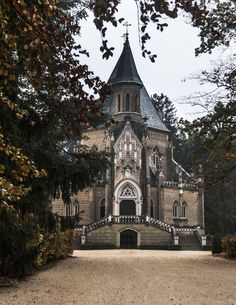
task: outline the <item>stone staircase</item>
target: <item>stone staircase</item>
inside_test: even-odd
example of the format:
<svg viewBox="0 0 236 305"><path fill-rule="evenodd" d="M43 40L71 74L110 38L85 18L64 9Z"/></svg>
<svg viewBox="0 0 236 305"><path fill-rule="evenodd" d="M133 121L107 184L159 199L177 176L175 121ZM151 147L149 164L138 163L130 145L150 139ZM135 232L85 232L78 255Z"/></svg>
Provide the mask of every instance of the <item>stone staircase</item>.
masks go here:
<svg viewBox="0 0 236 305"><path fill-rule="evenodd" d="M171 233L165 231L158 228L153 227L149 225L143 224L129 224L127 227L127 224L115 224L104 226L92 231L87 233L86 238L86 245L93 245L94 248L119 248L120 246L119 239L119 235L122 230L130 229L138 233L138 243L137 248L158 248L163 249L167 248L167 246L172 244L172 238Z"/></svg>
<svg viewBox="0 0 236 305"><path fill-rule="evenodd" d="M200 227L194 228L185 227L177 228L149 216L113 216L111 215L97 222L86 225L77 229L77 237L78 242L76 248L86 248L90 249L101 248L105 249L108 248L121 248L121 241L123 242L124 235L129 233L126 231L132 231L135 236L135 245L134 247L142 249L153 249L198 250L202 250L201 242L203 238ZM125 231L123 237L121 237L123 231Z"/></svg>
<svg viewBox="0 0 236 305"><path fill-rule="evenodd" d="M199 241L198 236L194 234L194 235L179 236L179 243L181 250L190 250L195 251L202 250L202 248Z"/></svg>

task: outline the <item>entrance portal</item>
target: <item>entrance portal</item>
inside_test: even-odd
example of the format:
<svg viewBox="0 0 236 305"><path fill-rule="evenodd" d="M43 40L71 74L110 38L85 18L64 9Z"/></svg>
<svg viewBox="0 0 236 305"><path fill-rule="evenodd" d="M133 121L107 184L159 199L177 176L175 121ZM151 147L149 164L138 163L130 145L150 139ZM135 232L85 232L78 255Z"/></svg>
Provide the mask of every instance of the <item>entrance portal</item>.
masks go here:
<svg viewBox="0 0 236 305"><path fill-rule="evenodd" d="M120 233L120 248L123 249L132 249L137 248L137 232L129 229L125 230Z"/></svg>
<svg viewBox="0 0 236 305"><path fill-rule="evenodd" d="M124 215L128 216L129 214L129 216L134 215L136 215L136 205L134 201L135 200L122 200L120 203L120 214L121 216Z"/></svg>

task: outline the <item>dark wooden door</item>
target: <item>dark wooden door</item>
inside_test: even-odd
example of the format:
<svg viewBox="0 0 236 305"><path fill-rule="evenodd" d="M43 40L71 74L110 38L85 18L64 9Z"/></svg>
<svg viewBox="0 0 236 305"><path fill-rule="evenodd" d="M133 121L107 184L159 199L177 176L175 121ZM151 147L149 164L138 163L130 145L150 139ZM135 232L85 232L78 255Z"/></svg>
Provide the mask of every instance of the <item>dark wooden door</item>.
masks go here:
<svg viewBox="0 0 236 305"><path fill-rule="evenodd" d="M132 249L137 248L137 232L136 232L132 230L128 229L126 230L121 232L120 235L120 248L125 249Z"/></svg>
<svg viewBox="0 0 236 305"><path fill-rule="evenodd" d="M122 200L120 203L120 213L121 217L123 215L129 216L127 215L136 215L136 205L134 201L132 200Z"/></svg>

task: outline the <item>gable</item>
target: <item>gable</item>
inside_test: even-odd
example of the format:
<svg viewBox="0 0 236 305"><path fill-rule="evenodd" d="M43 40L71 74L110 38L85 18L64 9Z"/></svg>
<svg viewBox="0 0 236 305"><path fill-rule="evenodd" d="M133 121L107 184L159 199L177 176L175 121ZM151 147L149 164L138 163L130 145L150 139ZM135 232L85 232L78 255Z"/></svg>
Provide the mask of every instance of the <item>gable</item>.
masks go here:
<svg viewBox="0 0 236 305"><path fill-rule="evenodd" d="M141 151L142 147L142 145L138 138L135 134L129 122L127 122L120 135L114 145L115 152L116 151L123 151L131 153L134 152Z"/></svg>

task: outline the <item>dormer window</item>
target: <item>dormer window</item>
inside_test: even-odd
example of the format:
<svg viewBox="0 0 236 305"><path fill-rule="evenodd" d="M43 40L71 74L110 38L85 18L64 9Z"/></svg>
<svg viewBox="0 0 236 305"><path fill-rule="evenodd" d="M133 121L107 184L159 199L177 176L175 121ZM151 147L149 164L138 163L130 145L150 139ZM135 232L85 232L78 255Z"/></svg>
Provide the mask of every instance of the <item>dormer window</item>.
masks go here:
<svg viewBox="0 0 236 305"><path fill-rule="evenodd" d="M126 111L130 111L130 94L127 93L126 96L126 109L125 107Z"/></svg>

